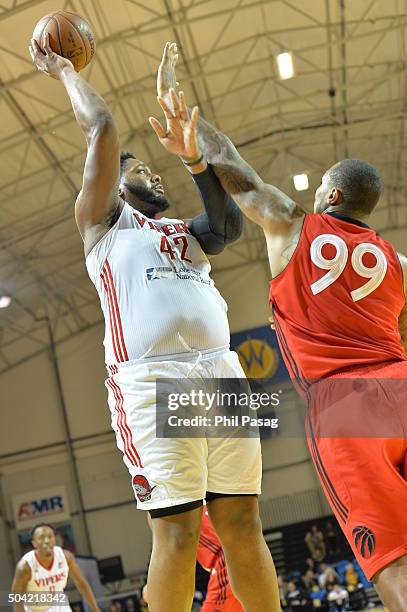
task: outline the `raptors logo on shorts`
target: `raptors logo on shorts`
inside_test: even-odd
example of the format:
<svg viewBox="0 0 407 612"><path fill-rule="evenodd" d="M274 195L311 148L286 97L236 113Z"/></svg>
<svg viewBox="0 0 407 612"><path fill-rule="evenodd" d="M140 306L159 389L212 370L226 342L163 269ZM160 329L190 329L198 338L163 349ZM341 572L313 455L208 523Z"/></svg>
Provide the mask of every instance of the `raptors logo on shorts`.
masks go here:
<svg viewBox="0 0 407 612"><path fill-rule="evenodd" d="M367 559L371 557L375 549L376 545L376 539L374 534L368 527L359 525L353 529L352 534L354 538L354 542L356 547L362 556L363 558Z"/></svg>
<svg viewBox="0 0 407 612"><path fill-rule="evenodd" d="M142 475L138 474L133 477L132 481L132 485L135 493L139 501L141 502L150 501L152 492L155 488L155 485L152 488L147 478Z"/></svg>

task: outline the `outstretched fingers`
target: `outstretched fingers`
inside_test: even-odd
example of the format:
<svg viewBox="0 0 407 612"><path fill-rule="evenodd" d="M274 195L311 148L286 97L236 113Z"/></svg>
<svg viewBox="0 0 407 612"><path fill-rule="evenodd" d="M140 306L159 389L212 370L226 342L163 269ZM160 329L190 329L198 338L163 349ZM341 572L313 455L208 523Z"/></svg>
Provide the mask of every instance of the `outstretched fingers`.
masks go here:
<svg viewBox="0 0 407 612"><path fill-rule="evenodd" d="M156 134L159 139L162 139L166 137L167 133L166 131L160 122L154 117L149 117L149 122Z"/></svg>
<svg viewBox="0 0 407 612"><path fill-rule="evenodd" d="M179 95L179 106L180 116L181 120L186 121L190 120L189 119L189 112L188 108L186 104L184 92L180 90Z"/></svg>
<svg viewBox="0 0 407 612"><path fill-rule="evenodd" d="M170 99L173 106L174 111L174 115L175 117L179 116L180 112L180 108L179 101L177 94L174 88L171 87L169 91Z"/></svg>
<svg viewBox="0 0 407 612"><path fill-rule="evenodd" d="M170 46L170 42L166 42L163 52L162 61L163 62L168 58Z"/></svg>
<svg viewBox="0 0 407 612"><path fill-rule="evenodd" d="M191 118L191 126L194 130L196 128L199 117L199 107L197 106L195 106L192 111Z"/></svg>
<svg viewBox="0 0 407 612"><path fill-rule="evenodd" d="M167 119L173 119L175 116L174 112L171 110L166 102L161 96L157 96L158 103L159 103Z"/></svg>

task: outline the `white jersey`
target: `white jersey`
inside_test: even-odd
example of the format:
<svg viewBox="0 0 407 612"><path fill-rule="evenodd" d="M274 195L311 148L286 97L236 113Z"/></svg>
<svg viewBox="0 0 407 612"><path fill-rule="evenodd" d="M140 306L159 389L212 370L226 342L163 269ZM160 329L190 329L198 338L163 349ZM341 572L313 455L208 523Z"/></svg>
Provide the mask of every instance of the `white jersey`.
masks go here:
<svg viewBox="0 0 407 612"><path fill-rule="evenodd" d="M151 220L125 203L120 217L113 227L104 235L87 256L86 264L89 275L95 285L99 295L106 325L104 342L106 363L110 371L119 363L142 359L177 355L191 351L208 351L229 346L230 338L226 303L215 287L210 275L210 264L199 243L182 220L162 218L158 220Z"/></svg>
<svg viewBox="0 0 407 612"><path fill-rule="evenodd" d="M27 593L54 593L63 592L67 583L69 569L67 561L62 548L56 545L53 550L54 556L52 566L48 569L42 565L38 558L35 550L30 551L23 556L23 560L27 562L31 569L31 578L26 588ZM44 606L36 605L31 607L28 605L24 605L25 612L48 612L55 610L62 612L72 609L68 606L56 606L48 605Z"/></svg>

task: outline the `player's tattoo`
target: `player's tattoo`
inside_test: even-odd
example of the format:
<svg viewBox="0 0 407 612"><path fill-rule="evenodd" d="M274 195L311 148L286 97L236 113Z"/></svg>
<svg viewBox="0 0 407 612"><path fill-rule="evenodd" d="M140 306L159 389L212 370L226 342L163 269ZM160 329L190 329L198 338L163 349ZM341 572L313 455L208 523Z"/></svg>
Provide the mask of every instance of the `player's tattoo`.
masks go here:
<svg viewBox="0 0 407 612"><path fill-rule="evenodd" d="M242 210L256 222L265 227L274 222L283 220L287 221L304 216L304 210L287 195L274 186L265 184L255 171L241 156L229 138L216 128L200 117L198 123L198 143L207 160L212 166L226 192L233 197Z"/></svg>
<svg viewBox="0 0 407 612"><path fill-rule="evenodd" d="M241 192L247 192L254 189L258 181L258 177L251 167L243 160L230 140L225 135L203 119L201 117L198 121L198 143L208 162L214 166L216 172L231 195Z"/></svg>
<svg viewBox="0 0 407 612"><path fill-rule="evenodd" d="M243 160L231 141L225 135L203 119L199 117L198 124L198 143L208 162L214 166L215 171L222 183L225 190L231 195L235 195L241 192L248 192L255 189L258 182L258 177L252 168Z"/></svg>

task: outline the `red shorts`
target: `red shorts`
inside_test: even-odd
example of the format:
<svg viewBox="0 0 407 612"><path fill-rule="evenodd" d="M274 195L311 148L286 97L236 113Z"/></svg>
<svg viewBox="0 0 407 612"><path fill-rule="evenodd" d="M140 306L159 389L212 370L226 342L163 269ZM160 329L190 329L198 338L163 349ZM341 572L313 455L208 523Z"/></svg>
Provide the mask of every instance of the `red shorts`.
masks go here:
<svg viewBox="0 0 407 612"><path fill-rule="evenodd" d="M312 458L327 499L359 563L369 580L380 570L407 552L407 362L394 362L370 368L366 368L325 379L311 386L307 419L307 437Z"/></svg>

